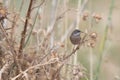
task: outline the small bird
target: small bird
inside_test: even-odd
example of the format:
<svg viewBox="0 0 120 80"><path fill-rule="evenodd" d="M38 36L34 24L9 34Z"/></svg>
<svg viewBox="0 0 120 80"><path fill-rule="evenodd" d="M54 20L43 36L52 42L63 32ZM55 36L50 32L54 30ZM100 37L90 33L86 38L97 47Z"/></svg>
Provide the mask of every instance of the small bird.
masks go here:
<svg viewBox="0 0 120 80"><path fill-rule="evenodd" d="M79 45L81 41L81 39L80 34L83 33L83 32L77 29L76 29L71 33L70 38L71 43L75 45Z"/></svg>

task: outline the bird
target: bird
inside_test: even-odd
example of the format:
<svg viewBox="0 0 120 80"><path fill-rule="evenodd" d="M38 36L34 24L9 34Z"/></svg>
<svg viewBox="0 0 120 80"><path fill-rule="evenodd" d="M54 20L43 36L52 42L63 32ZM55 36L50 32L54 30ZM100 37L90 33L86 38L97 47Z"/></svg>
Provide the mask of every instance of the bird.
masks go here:
<svg viewBox="0 0 120 80"><path fill-rule="evenodd" d="M70 38L70 40L73 45L79 45L81 41L81 39L80 34L84 32L80 31L82 30L76 29L71 33Z"/></svg>

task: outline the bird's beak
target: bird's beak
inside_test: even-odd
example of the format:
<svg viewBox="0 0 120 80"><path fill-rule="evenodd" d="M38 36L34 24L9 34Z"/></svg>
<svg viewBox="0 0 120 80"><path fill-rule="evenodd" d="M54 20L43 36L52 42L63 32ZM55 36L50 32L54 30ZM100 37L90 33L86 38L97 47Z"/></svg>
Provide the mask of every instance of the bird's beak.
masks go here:
<svg viewBox="0 0 120 80"><path fill-rule="evenodd" d="M82 31L80 32L86 35L88 33L86 33Z"/></svg>
<svg viewBox="0 0 120 80"><path fill-rule="evenodd" d="M83 31L80 32L85 33Z"/></svg>

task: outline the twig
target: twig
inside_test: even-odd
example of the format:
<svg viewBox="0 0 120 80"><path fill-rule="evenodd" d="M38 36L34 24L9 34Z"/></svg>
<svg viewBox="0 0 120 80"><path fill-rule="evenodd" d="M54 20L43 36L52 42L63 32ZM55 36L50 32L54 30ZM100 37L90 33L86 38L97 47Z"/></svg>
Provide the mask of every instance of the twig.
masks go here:
<svg viewBox="0 0 120 80"><path fill-rule="evenodd" d="M5 30L11 30L13 28L11 27L9 28L5 28Z"/></svg>
<svg viewBox="0 0 120 80"><path fill-rule="evenodd" d="M55 23L51 23L51 26L48 27L50 27L47 31L47 35L46 36L43 40L42 42L44 43L44 42L49 38L47 37L51 35L53 31L55 26L60 19L64 17L62 16L66 15L64 14L70 10L71 9L68 9L66 10L58 16L55 20L55 22L53 21ZM71 29L71 28L70 27L70 29ZM62 42L62 41L61 40L61 42ZM58 47L59 47L59 46L58 45Z"/></svg>
<svg viewBox="0 0 120 80"><path fill-rule="evenodd" d="M21 77L25 77L26 79L24 80L29 80L28 74L26 72L22 74L24 75Z"/></svg>
<svg viewBox="0 0 120 80"><path fill-rule="evenodd" d="M11 35L11 41L14 41L14 35L13 35L15 32L15 27L19 18L17 17L20 17L20 14L23 7L24 1L25 0L22 0L19 11L18 15L17 12L15 15L14 13L13 20L11 21L11 20L6 17L11 23L12 22L12 26ZM10 46L13 46L14 48L14 43Z"/></svg>
<svg viewBox="0 0 120 80"><path fill-rule="evenodd" d="M11 45L10 40L9 40L6 32L5 29L4 29L2 24L1 23L0 21L0 28L2 32L6 39L6 41L8 44L10 50L13 54L14 56L15 54L15 50L14 49Z"/></svg>
<svg viewBox="0 0 120 80"><path fill-rule="evenodd" d="M75 54L75 52L79 49L79 45L78 44L74 50L73 48L73 51L67 56L62 60L64 60L68 59L71 55Z"/></svg>
<svg viewBox="0 0 120 80"><path fill-rule="evenodd" d="M11 32L11 41L14 41L14 36L16 23L18 19L17 18L16 19L17 15L16 13L13 18L12 28L10 29L12 29ZM10 45L14 47L14 43L13 43Z"/></svg>
<svg viewBox="0 0 120 80"><path fill-rule="evenodd" d="M31 10L32 6L34 0L30 0L29 8L28 9L26 18L25 22L24 29L22 32L21 37L22 35L20 42L19 53L22 53L23 52L23 48L25 41L26 31L27 33L28 20L30 17Z"/></svg>
<svg viewBox="0 0 120 80"><path fill-rule="evenodd" d="M69 11L71 10L69 9L66 10L57 17L56 21L57 21L62 18L63 18L65 14Z"/></svg>
<svg viewBox="0 0 120 80"><path fill-rule="evenodd" d="M38 67L43 66L54 63L58 62L58 58L53 58L51 59L47 62L43 64L38 64L30 67L16 76L12 78L11 79L11 80L15 80L19 77L25 73L26 73L30 70Z"/></svg>
<svg viewBox="0 0 120 80"><path fill-rule="evenodd" d="M31 11L37 8L41 8L39 7L47 0L42 0L42 2L38 5L31 8Z"/></svg>
<svg viewBox="0 0 120 80"><path fill-rule="evenodd" d="M42 6L45 1L46 0L43 0L39 5L37 12L35 16L35 18L34 22L32 26L32 28L29 34L27 39L26 40L25 45L24 43L24 48L26 46L30 38L34 27L37 19L37 15L38 17L40 7ZM31 10L32 12L32 9Z"/></svg>
<svg viewBox="0 0 120 80"><path fill-rule="evenodd" d="M2 74L5 73L5 72L8 68L9 67L9 63L6 63L2 68L0 71L0 80L2 80Z"/></svg>

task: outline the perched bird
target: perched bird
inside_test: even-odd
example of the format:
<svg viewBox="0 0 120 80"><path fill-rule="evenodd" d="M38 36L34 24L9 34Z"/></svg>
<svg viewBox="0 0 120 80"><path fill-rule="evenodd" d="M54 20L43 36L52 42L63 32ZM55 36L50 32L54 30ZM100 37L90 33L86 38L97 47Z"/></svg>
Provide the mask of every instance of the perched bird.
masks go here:
<svg viewBox="0 0 120 80"><path fill-rule="evenodd" d="M76 29L71 33L70 38L71 43L75 45L79 45L81 41L81 39L80 34L83 33L83 32L77 29Z"/></svg>

